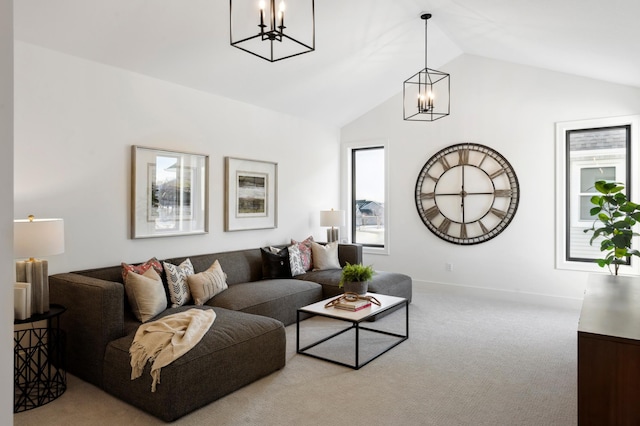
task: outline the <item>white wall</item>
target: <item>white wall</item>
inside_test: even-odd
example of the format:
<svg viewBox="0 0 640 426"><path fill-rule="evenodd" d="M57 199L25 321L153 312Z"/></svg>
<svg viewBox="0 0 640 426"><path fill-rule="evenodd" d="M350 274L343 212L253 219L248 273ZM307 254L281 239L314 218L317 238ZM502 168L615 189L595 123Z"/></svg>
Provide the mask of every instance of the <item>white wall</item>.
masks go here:
<svg viewBox="0 0 640 426"><path fill-rule="evenodd" d="M278 113L17 41L15 55L15 216L21 218L33 213L37 217L62 217L65 221L66 249L65 254L49 258L50 273L145 260L153 255L162 258L284 243L290 238L303 239L311 234L318 240L325 240L325 229L319 226L319 211L339 204L339 131ZM210 233L205 235L134 240L129 238L130 145L138 145L210 155ZM228 156L278 162L279 177L279 225L277 229L233 232L223 232L224 192L224 156Z"/></svg>
<svg viewBox="0 0 640 426"><path fill-rule="evenodd" d="M13 17L12 0L1 0L0 5L0 145L3 154L0 158L0 197L3 201L0 205L0 251L3 255L0 260L0 341L5 343L0 346L0 375L3 379L0 388L0 425L13 425L13 381L8 379L13 377L13 344L8 342L13 342L13 287L15 266L11 254L13 250L13 99Z"/></svg>
<svg viewBox="0 0 640 426"><path fill-rule="evenodd" d="M554 269L555 208L554 189L555 122L636 114L640 114L640 89L633 88L467 55L463 55L442 68L451 74L451 115L433 123L402 121L402 92L340 130L342 143L388 137L390 161L390 256L367 255L366 260L378 269L402 271L412 276L417 283L432 282L574 298L581 298L586 280L586 273ZM502 234L487 242L473 246L458 246L440 240L423 225L416 211L414 193L417 176L424 163L441 148L460 142L480 143L496 149L512 164L519 179L521 194L519 207L514 219ZM448 261L454 264L453 272L447 272L445 266Z"/></svg>

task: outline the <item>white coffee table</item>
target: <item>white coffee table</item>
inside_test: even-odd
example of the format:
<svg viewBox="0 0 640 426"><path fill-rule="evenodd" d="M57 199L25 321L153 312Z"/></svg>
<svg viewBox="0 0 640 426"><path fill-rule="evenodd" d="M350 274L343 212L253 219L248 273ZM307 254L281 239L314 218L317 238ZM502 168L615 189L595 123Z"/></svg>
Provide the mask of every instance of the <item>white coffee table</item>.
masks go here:
<svg viewBox="0 0 640 426"><path fill-rule="evenodd" d="M326 309L324 304L340 296L335 296L313 304L305 306L297 310L296 337L296 343L297 353L320 359L355 369L359 369L409 338L409 301L404 298L379 294L367 293L368 296L372 296L381 302L381 306L374 305L355 312L340 309L332 307ZM300 320L301 314L308 314L330 318L350 323L350 326L301 348L300 343ZM353 363L348 363L311 353L309 350L351 330L355 330L355 357ZM404 305L406 319L404 333L400 334L363 326L362 323L372 319L383 312ZM385 346L371 355L366 359L360 360L360 330L391 336L394 338L391 344ZM384 322L384 317L379 320Z"/></svg>

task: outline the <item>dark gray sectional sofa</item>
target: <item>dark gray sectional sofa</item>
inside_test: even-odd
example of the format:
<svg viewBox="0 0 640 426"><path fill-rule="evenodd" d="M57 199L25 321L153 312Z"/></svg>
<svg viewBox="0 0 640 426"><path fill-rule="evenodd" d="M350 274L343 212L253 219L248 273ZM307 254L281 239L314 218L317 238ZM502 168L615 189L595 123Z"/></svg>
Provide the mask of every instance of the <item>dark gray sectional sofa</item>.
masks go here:
<svg viewBox="0 0 640 426"><path fill-rule="evenodd" d="M139 323L131 311L125 294L120 265L53 275L50 279L50 302L63 305L68 309L60 318L60 326L66 335L66 362L69 373L100 387L111 394L167 422L174 420L285 366L286 343L284 327L296 321L296 310L305 305L339 294L340 269L307 272L293 278L263 279L261 250L257 248L244 250L189 256L196 273L204 271L217 259L227 276L228 288L197 309L214 309L217 315L214 324L199 343L183 356L164 368L156 392L151 392L151 378L148 364L140 378L131 381L129 350ZM396 273L378 272L370 284L369 291L411 299L412 281L409 276ZM341 265L362 262L362 246L350 244L340 244L338 253ZM195 307L189 305L164 310L157 318ZM177 266L187 257L164 259Z"/></svg>

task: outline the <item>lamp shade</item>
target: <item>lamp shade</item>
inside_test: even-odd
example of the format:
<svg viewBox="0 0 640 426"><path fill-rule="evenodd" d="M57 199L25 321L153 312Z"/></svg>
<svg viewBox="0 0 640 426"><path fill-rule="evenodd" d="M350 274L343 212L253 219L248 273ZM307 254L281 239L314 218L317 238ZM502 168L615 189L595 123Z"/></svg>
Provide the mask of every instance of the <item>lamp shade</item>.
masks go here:
<svg viewBox="0 0 640 426"><path fill-rule="evenodd" d="M57 219L34 219L14 220L14 257L17 259L56 255L64 252L64 224L63 219L55 218Z"/></svg>
<svg viewBox="0 0 640 426"><path fill-rule="evenodd" d="M343 226L345 223L345 212L342 210L331 210L327 211L320 211L320 226L335 227Z"/></svg>

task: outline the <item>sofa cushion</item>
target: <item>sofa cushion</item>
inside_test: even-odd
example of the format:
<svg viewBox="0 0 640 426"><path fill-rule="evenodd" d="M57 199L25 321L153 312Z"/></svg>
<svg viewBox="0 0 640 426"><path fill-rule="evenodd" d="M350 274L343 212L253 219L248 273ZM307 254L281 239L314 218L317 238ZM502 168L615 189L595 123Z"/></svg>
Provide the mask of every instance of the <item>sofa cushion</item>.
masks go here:
<svg viewBox="0 0 640 426"><path fill-rule="evenodd" d="M259 248L252 249L188 256L193 266L196 273L201 272L209 268L214 261L218 260L227 277L227 284L232 285L236 283L240 283L252 281L258 281L262 279L262 272L261 253ZM184 261L187 257L180 257L171 259L165 259L168 263L179 264Z"/></svg>
<svg viewBox="0 0 640 426"><path fill-rule="evenodd" d="M368 292L377 293L399 297L403 297L411 301L412 295L412 281L411 277L400 273L380 271L376 271L368 286ZM295 277L296 279L315 282L321 284L323 288L323 293L325 298L332 297L344 293L344 289L339 287L341 275L341 270L329 270L311 271Z"/></svg>
<svg viewBox="0 0 640 426"><path fill-rule="evenodd" d="M376 271L372 279L369 283L368 290L370 292L384 294L393 296L406 298L410 302L412 299L412 278L409 276L401 273L381 271Z"/></svg>
<svg viewBox="0 0 640 426"><path fill-rule="evenodd" d="M161 380L154 394L151 390L150 364L148 364L140 378L131 381L131 368L129 360L129 349L133 341L134 333L112 341L107 347L104 359L104 389L111 394L167 422L172 421L194 410L220 398L283 367L286 359L286 340L284 326L275 319L215 308L216 320L200 342L184 355L162 369ZM168 309L160 317L195 307L194 305ZM198 309L212 309L209 307L196 307Z"/></svg>
<svg viewBox="0 0 640 426"><path fill-rule="evenodd" d="M306 273L302 259L302 255L298 246L296 245L292 245L287 247L289 262L290 260L290 271L292 276L296 276Z"/></svg>
<svg viewBox="0 0 640 426"><path fill-rule="evenodd" d="M274 247L261 248L263 279L284 278L288 278L292 277L288 249L282 249Z"/></svg>
<svg viewBox="0 0 640 426"><path fill-rule="evenodd" d="M167 262L163 262L164 267L167 280L168 291L173 308L184 305L191 299L191 295L187 281L187 277L194 274L194 269L188 257L179 265L174 265Z"/></svg>
<svg viewBox="0 0 640 426"><path fill-rule="evenodd" d="M312 255L311 248L311 244L314 240L312 236L308 236L304 241L299 242L293 239L291 240L291 244L295 246L299 249L302 262L304 270L307 271L311 270L313 267Z"/></svg>
<svg viewBox="0 0 640 426"><path fill-rule="evenodd" d="M222 292L228 288L226 280L226 275L222 269L218 260L215 260L213 264L205 271L195 274L187 276L187 280L190 292L196 305L202 305L217 294Z"/></svg>
<svg viewBox="0 0 640 426"><path fill-rule="evenodd" d="M133 272L137 273L141 275L145 273L148 269L153 268L161 277L163 270L162 266L157 258L153 257L146 262L139 264L135 265L131 265L124 262L121 263L122 271L122 282L126 282L126 277L129 272Z"/></svg>
<svg viewBox="0 0 640 426"><path fill-rule="evenodd" d="M311 243L313 266L313 270L341 269L338 254L338 242L332 242L322 245L315 242Z"/></svg>
<svg viewBox="0 0 640 426"><path fill-rule="evenodd" d="M297 308L322 300L322 288L319 284L292 279L274 279L254 282L235 284L231 286L224 292L217 295L206 303L211 306L266 316L277 319L287 325L294 323L296 319Z"/></svg>
<svg viewBox="0 0 640 426"><path fill-rule="evenodd" d="M125 289L129 303L136 318L142 322L145 322L159 314L167 308L166 298L163 284L161 279L153 267L149 267L142 275L135 272L129 271L126 276L125 285Z"/></svg>

